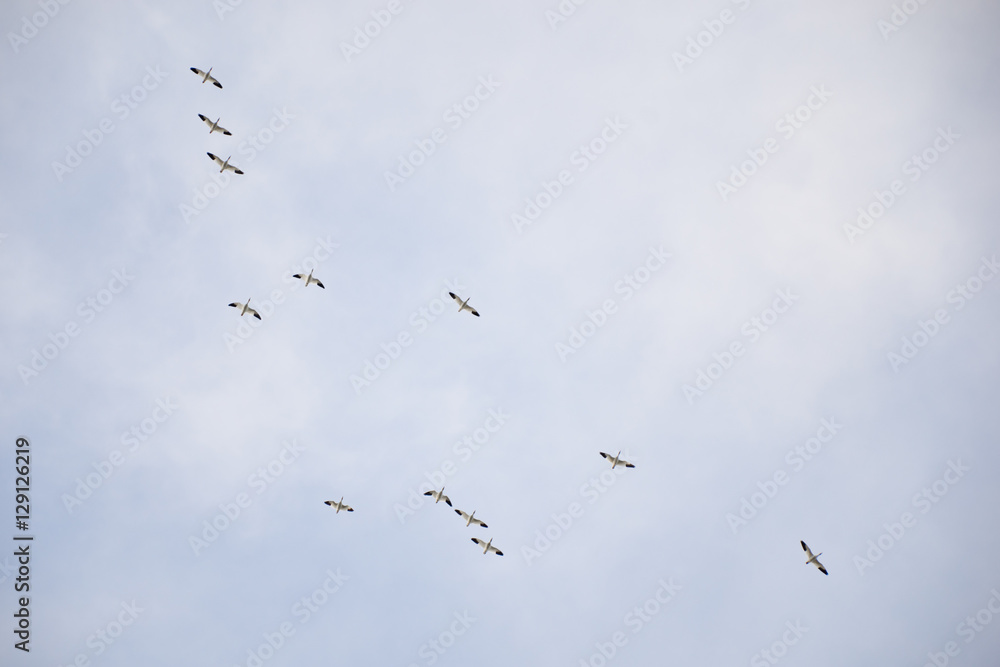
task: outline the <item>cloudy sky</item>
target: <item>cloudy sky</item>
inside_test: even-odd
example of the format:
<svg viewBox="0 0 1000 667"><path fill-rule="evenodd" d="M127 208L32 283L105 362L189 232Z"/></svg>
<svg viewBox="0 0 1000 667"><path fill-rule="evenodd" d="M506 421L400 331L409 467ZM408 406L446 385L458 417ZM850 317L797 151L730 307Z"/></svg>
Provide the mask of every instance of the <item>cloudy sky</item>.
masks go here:
<svg viewBox="0 0 1000 667"><path fill-rule="evenodd" d="M0 259L3 457L2 664L39 666L526 665L992 665L1000 651L997 410L1000 237L997 230L999 7L993 2L764 2L540 1L295 3L281 8L237 0L117 3L14 0L3 5ZM30 534L30 654L16 649L16 547ZM16 528L16 438L30 440L28 530ZM453 504L489 524L467 527L451 508L422 494L443 484ZM459 311L448 291L469 299L482 317ZM504 555L483 554L470 538L491 539ZM226 306L249 298L261 321ZM220 174L208 151L246 172ZM211 69L223 88L204 83L189 68ZM804 539L830 574L805 563ZM602 450L636 465L612 470ZM291 278L312 271L326 289ZM200 113L231 131L210 133ZM322 504L343 497L352 514Z"/></svg>

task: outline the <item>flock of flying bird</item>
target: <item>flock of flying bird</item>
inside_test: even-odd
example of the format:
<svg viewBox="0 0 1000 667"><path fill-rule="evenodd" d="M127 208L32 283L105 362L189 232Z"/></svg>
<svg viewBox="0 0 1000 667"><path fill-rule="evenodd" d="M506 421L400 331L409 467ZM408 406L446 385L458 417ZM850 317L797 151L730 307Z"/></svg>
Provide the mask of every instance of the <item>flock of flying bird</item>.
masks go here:
<svg viewBox="0 0 1000 667"><path fill-rule="evenodd" d="M487 523L475 518L475 510L470 514L456 508L452 509L464 519L467 527L474 524L488 529ZM492 546L492 538L486 542L474 537L470 539L478 545L483 547L483 551L484 555L491 552L503 557L503 552L496 547ZM446 503L449 507L453 507L452 503L448 496L444 495L444 489L443 485L440 491L428 491L423 494L432 497L436 504L442 501Z"/></svg>
<svg viewBox="0 0 1000 667"><path fill-rule="evenodd" d="M432 497L436 503L443 501L465 520L466 526L476 525L488 529L487 524L475 517L475 510L470 514L453 507L451 500L445 495L443 486L440 491L427 491L424 495ZM202 114L197 115L209 128L209 133L220 132L226 136L233 136L230 131L220 126L221 116L214 121ZM229 163L231 155L224 160L210 152L206 153L220 168L221 173L228 169L242 176L243 171ZM220 82L211 75L212 67L205 71L191 66L190 70L202 78L202 83L210 82L219 89L223 88ZM459 306L458 312L467 311L476 317L480 316L476 309L468 305L469 299L464 299L449 291L449 295ZM814 555L805 542L801 541L801 545L808 557L806 564L814 564L825 576L828 572L818 559L819 554ZM621 451L612 456L604 452L599 452L602 457L611 462L613 469L619 466L634 468L633 464L620 458ZM250 298L246 303L234 302L228 305L240 310L240 316L249 314L261 321L261 315L249 306ZM503 556L503 552L492 545L492 538L486 542L473 536L472 541L483 548L484 555L492 552L499 556ZM306 287L313 283L324 289L323 283L312 275L311 270L308 275L294 274L294 278L302 280ZM325 500L326 505L336 508L336 514L341 511L354 512L353 508L343 502L343 497L338 501Z"/></svg>
<svg viewBox="0 0 1000 667"><path fill-rule="evenodd" d="M209 127L210 135L214 132L220 132L226 136L233 136L230 131L220 126L221 116L213 122L209 117L199 113L198 117ZM245 173L242 170L229 163L231 155L224 160L210 152L206 153L216 164L220 165L220 174L227 169L241 175ZM212 67L205 71L191 66L190 70L200 77L203 83L210 82L219 89L223 88L220 82L211 75ZM259 313L249 306L250 299L248 298L246 303L234 302L228 305L239 310L241 316L248 314L260 320L262 319ZM326 288L319 279L313 277L311 270L308 275L294 274L294 278L302 280L307 288L312 283L324 289Z"/></svg>
<svg viewBox="0 0 1000 667"><path fill-rule="evenodd" d="M216 164L220 165L220 174L227 169L241 175L245 172L228 163L231 158L231 155L224 160L210 152L206 153ZM210 127L210 134L214 132L220 132L226 136L232 136L231 132L220 126L221 115L215 122L201 113L197 116ZM212 67L207 72L191 66L190 70L202 78L202 83L210 82L220 89L222 89L221 83L211 75Z"/></svg>
<svg viewBox="0 0 1000 667"><path fill-rule="evenodd" d="M439 491L435 490L428 491L423 494L432 498L436 504L442 501L454 510L464 520L467 527L474 525L489 528L486 523L475 517L475 510L470 514L454 507L449 497L444 494L444 485ZM473 536L472 541L479 546L483 547L483 554L494 553L499 556L504 556L503 552L492 544L492 537L487 542ZM620 450L619 453L613 456L600 451L601 456L612 463L612 469L618 466L634 468L633 464L620 458ZM342 497L339 501L325 500L326 505L336 508L338 514L342 510L353 513L353 508L345 504ZM458 297L453 294L449 293L460 305L460 312L463 309L470 310L474 315L478 316L477 312L469 307Z"/></svg>

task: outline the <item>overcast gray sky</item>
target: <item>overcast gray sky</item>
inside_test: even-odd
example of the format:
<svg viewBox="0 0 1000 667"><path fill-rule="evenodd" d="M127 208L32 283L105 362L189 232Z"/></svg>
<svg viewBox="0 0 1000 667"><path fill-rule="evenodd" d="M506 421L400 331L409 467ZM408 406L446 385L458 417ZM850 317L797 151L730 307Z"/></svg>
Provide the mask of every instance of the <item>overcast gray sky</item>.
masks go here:
<svg viewBox="0 0 1000 667"><path fill-rule="evenodd" d="M994 665L1000 649L997 404L1000 238L997 229L998 5L994 2L607 2L309 2L277 7L248 2L15 2L3 4L0 256L4 533L1 561L3 665L663 665ZM30 654L15 649L15 536L31 534ZM15 529L15 439L30 439L30 530ZM467 527L453 509L422 494L443 484L454 506L489 524ZM800 540L821 556L829 577L808 564ZM459 311L448 291L469 299L482 317ZM250 298L262 321L226 307ZM208 151L246 172L220 174ZM486 555L470 538L491 540L504 556ZM223 88L204 83L189 68L210 69ZM602 450L636 464L613 472ZM291 278L312 271L326 289ZM201 113L233 134L210 133ZM352 514L322 504L343 497Z"/></svg>

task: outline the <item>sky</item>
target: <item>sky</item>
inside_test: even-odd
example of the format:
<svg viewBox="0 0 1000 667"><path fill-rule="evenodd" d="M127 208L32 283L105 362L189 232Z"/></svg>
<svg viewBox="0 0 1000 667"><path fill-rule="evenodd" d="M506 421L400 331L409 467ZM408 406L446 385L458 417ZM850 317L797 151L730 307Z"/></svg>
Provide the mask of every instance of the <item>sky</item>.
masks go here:
<svg viewBox="0 0 1000 667"><path fill-rule="evenodd" d="M1000 278L996 157L999 153L997 3L903 1L658 3L649 0L295 3L280 8L236 0L120 3L13 0L1 6L0 189L0 421L3 441L2 664L39 666L528 665L995 665L1000 646L998 387ZM469 300L480 316L460 311L448 292ZM423 495L442 485L454 508ZM474 514L489 526L466 526L454 509ZM805 541L830 574L806 563ZM504 556L484 552L471 539L491 540ZM245 172L221 172L206 152ZM635 464L613 469L600 451ZM250 302L260 321L227 304ZM200 113L232 133L210 133ZM191 71L210 69L221 90ZM291 277L312 272L324 288ZM343 498L350 514L323 504Z"/></svg>

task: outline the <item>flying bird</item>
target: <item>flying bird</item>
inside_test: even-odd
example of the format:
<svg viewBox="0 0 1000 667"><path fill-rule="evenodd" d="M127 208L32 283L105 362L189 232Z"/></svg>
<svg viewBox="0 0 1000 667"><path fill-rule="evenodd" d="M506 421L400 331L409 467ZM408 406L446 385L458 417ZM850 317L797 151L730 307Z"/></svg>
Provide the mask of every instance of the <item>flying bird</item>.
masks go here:
<svg viewBox="0 0 1000 667"><path fill-rule="evenodd" d="M342 510L349 512L354 512L353 508L343 503L343 497L338 501L325 501L326 505L336 508L336 513Z"/></svg>
<svg viewBox="0 0 1000 667"><path fill-rule="evenodd" d="M823 554L822 553L814 555L813 554L804 541L800 541L802 547L804 551L805 551L809 558L806 562L806 564L813 563L824 575L828 575L828 572L822 564L818 560L818 556Z"/></svg>
<svg viewBox="0 0 1000 667"><path fill-rule="evenodd" d="M429 491L424 493L424 495L433 497L435 500L435 504L443 500L448 506L453 506L449 498L443 494L444 487L442 487L441 491Z"/></svg>
<svg viewBox="0 0 1000 667"><path fill-rule="evenodd" d="M487 543L477 538L471 538L473 542L480 546L483 546L483 554L485 555L491 551L495 553L500 556L504 556L503 555L502 551L491 545L492 537Z"/></svg>
<svg viewBox="0 0 1000 667"><path fill-rule="evenodd" d="M253 309L249 307L249 298L246 304L236 302L229 304L230 307L234 307L240 309L240 314L241 318L244 314L248 313L260 320L262 319L259 313Z"/></svg>
<svg viewBox="0 0 1000 667"><path fill-rule="evenodd" d="M221 119L221 117L217 120L213 122L211 119L202 114L198 114L198 117L209 126L210 130L210 134L217 131L222 133L227 136L232 136L230 131L222 127L218 124Z"/></svg>
<svg viewBox="0 0 1000 667"><path fill-rule="evenodd" d="M215 86L221 89L222 87L221 83L210 75L212 68L210 68L206 73L197 68L191 67L190 70L198 75L202 77L202 83L208 82L212 82Z"/></svg>
<svg viewBox="0 0 1000 667"><path fill-rule="evenodd" d="M481 526L484 528L488 528L487 524L486 524L480 520L475 518L475 511L470 515L459 509L455 509L454 511L466 520L466 526L469 526L473 524Z"/></svg>
<svg viewBox="0 0 1000 667"><path fill-rule="evenodd" d="M312 272L311 270L307 277L302 274L294 274L293 277L304 281L306 287L311 284L316 284L321 288L326 289L325 288L321 281L312 277Z"/></svg>
<svg viewBox="0 0 1000 667"><path fill-rule="evenodd" d="M469 298L463 301L460 297L453 293L449 292L449 294L459 305L459 312L465 310L469 311L473 315L479 317L479 313L472 307L468 305Z"/></svg>
<svg viewBox="0 0 1000 667"><path fill-rule="evenodd" d="M612 470L618 465L622 465L628 468L634 468L635 466L631 463L619 458L621 452L619 451L617 455L613 456L603 452L600 452L600 455L606 459L612 462Z"/></svg>
<svg viewBox="0 0 1000 667"><path fill-rule="evenodd" d="M208 151L207 155L220 166L220 174L227 169L241 175L245 173L238 168L234 166L229 164L230 155L225 161Z"/></svg>

